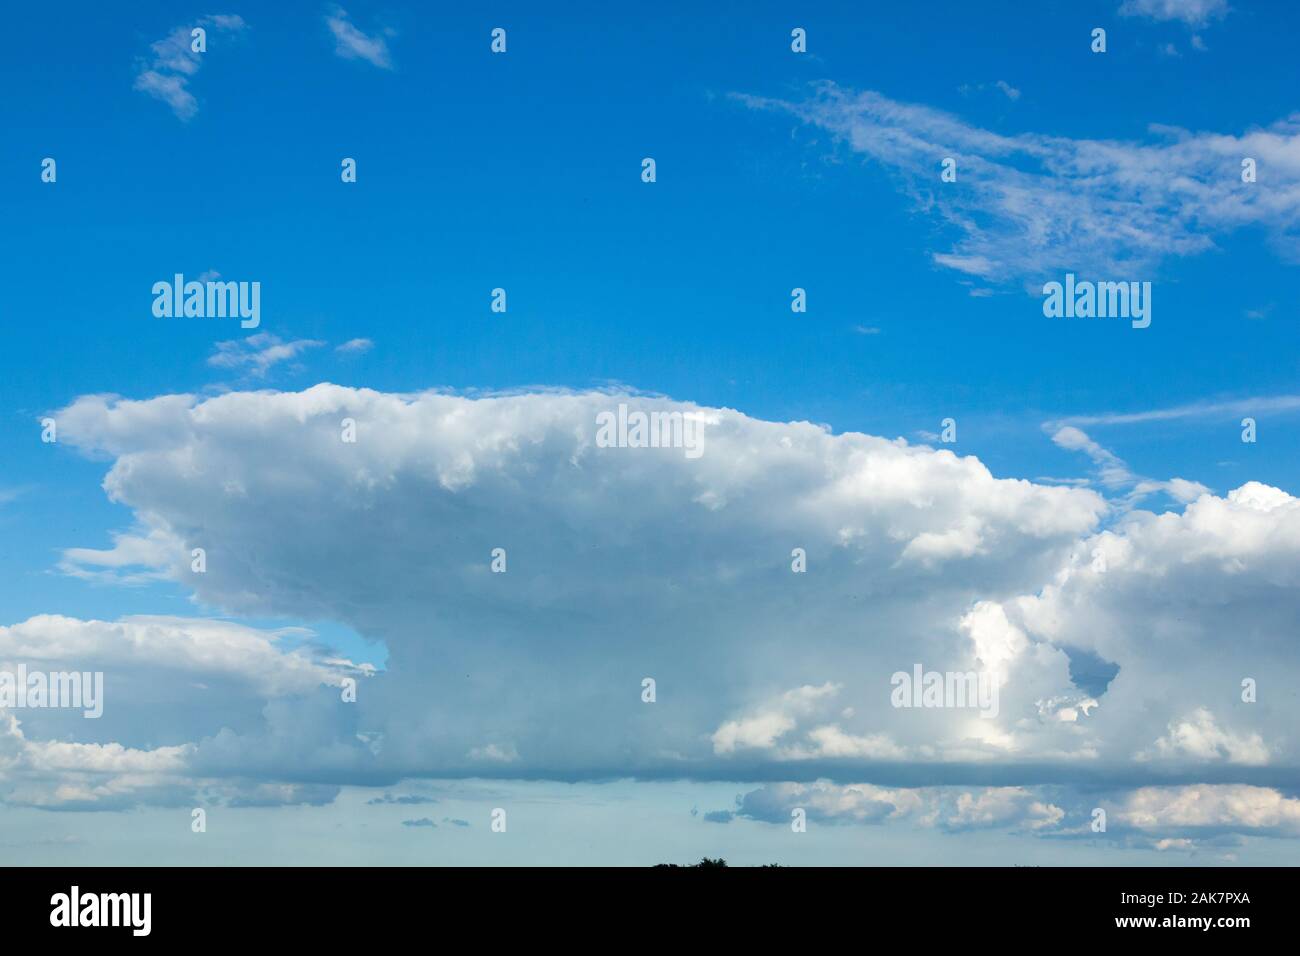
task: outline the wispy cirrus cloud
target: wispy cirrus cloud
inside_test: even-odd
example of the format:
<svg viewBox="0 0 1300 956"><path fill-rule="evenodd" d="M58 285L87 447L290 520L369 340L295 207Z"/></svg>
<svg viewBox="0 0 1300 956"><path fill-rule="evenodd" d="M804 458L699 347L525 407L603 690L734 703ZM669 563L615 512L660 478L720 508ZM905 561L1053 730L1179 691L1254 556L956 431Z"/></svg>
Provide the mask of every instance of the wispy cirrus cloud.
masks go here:
<svg viewBox="0 0 1300 956"><path fill-rule="evenodd" d="M197 28L210 32L237 34L247 29L247 25L239 15L209 15L193 23L174 28L166 37L151 44L152 59L141 60L134 84L134 88L166 103L178 118L187 121L198 113L198 103L188 85L199 70L205 53L193 50L192 31Z"/></svg>
<svg viewBox="0 0 1300 956"><path fill-rule="evenodd" d="M28 490L24 487L6 487L0 486L0 505L8 504L14 501L20 497Z"/></svg>
<svg viewBox="0 0 1300 956"><path fill-rule="evenodd" d="M1004 80L998 80L991 86L999 91L1008 99L1014 102L1020 98L1021 91ZM959 87L959 92L964 96L991 88L989 84L981 83L975 85L965 84Z"/></svg>
<svg viewBox="0 0 1300 956"><path fill-rule="evenodd" d="M1051 436L1053 443L1066 450L1082 452L1093 462L1101 485L1113 493L1128 488L1127 495L1116 504L1124 508L1133 507L1138 501L1152 494L1163 493L1180 502L1190 502L1211 490L1199 482L1176 477L1166 480L1150 479L1134 474L1123 460L1074 425L1057 426Z"/></svg>
<svg viewBox="0 0 1300 956"><path fill-rule="evenodd" d="M346 10L340 7L335 7L325 17L326 24L335 41L335 54L342 58L364 60L382 69L393 70L394 66L391 55L384 37L394 35L392 30L382 30L383 35L368 36L352 23Z"/></svg>
<svg viewBox="0 0 1300 956"><path fill-rule="evenodd" d="M218 342L214 354L208 358L208 365L220 368L241 370L256 377L265 376L274 365L294 359L307 349L319 347L325 344L318 340L303 339L286 342L269 333L258 333L245 338Z"/></svg>
<svg viewBox="0 0 1300 956"><path fill-rule="evenodd" d="M371 339L362 337L363 338L354 338L335 347L334 351L339 354L346 355L358 355L363 354L373 349L374 343Z"/></svg>
<svg viewBox="0 0 1300 956"><path fill-rule="evenodd" d="M1224 18L1230 11L1227 0L1124 0L1118 10L1120 16L1133 17L1141 17L1158 21L1181 21L1189 26L1201 27L1213 20Z"/></svg>
<svg viewBox="0 0 1300 956"><path fill-rule="evenodd" d="M1250 416L1272 412L1289 412L1300 409L1300 395L1280 395L1263 397L1215 401L1205 401L1137 412L1069 416L1049 424L1047 427L1140 424L1150 422L1190 419L1212 420L1230 418L1240 415Z"/></svg>
<svg viewBox="0 0 1300 956"><path fill-rule="evenodd" d="M1240 134L1195 132L1153 125L1146 141L1094 140L1030 133L1002 135L927 106L899 102L874 91L855 92L824 82L806 99L792 101L737 94L736 99L753 109L786 111L808 124L830 132L847 147L897 172L903 188L921 211L944 220L959 236L952 248L931 253L937 264L992 283L1020 281L1030 286L1064 270L1121 276L1152 269L1168 258L1195 255L1214 249L1216 237L1248 225L1261 227L1280 256L1289 261L1300 259L1300 113ZM944 184L938 175L945 156L957 160L958 182ZM1255 183L1241 182L1242 158L1254 158L1262 172Z"/></svg>

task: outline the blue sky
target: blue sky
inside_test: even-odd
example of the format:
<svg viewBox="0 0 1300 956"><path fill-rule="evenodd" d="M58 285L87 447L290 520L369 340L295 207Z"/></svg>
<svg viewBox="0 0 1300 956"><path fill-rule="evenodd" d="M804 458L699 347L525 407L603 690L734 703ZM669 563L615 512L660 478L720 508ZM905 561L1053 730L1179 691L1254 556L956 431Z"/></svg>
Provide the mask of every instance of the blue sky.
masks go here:
<svg viewBox="0 0 1300 956"><path fill-rule="evenodd" d="M391 743L372 763L289 733L296 698L274 679L222 669L233 688L221 707L149 692L99 726L19 713L25 739L120 743L170 767L141 787L79 769L67 800L32 753L20 758L0 816L80 859L116 860L105 821L123 814L151 859L202 862L166 834L201 799L244 821L241 861L257 862L269 828L291 832L286 853L315 861L324 820L398 863L410 830L486 832L491 805L553 805L557 831L596 820L576 862L647 863L659 850L848 864L879 839L883 863L968 853L981 862L1282 862L1300 831L1291 703L1235 703L1236 673L1300 678L1281 592L1298 572L1296 280L1300 138L1290 65L1297 15L1288 5L1197 0L1110 0L1098 3L657 5L653 10L504 4L462 12L429 6L284 4L265 10L141 3L113 18L90 6L14 10L0 52L18 94L1 105L5 349L1 352L0 628L55 614L77 623L165 615L179 648L189 619L221 618L276 646L379 666L405 697L324 727ZM1188 655L1204 657L1185 700L1132 698L1144 740L1003 742L993 793L960 798L980 775L961 746L939 763L868 717L852 680L826 695L796 693L953 647L983 627L983 601L1044 654L1067 647L1177 680ZM553 445L622 393L733 415L733 461L682 503L658 498L697 479L634 456L589 486L552 462ZM664 640L657 666L694 665L690 693L716 703L660 717L655 745L536 732L563 705L599 724L628 646L678 626L695 654ZM834 695L856 756L781 757L771 738L740 762L716 741L727 719L800 723ZM1153 283L1153 322L1044 318L1039 288L1065 275ZM261 323L152 316L150 286L175 274L261 282ZM377 458L339 465L350 499L288 424L357 408L390 446ZM893 813L819 811L830 834L790 848L772 814L816 783L919 790L869 800ZM510 535L512 595L489 597L482 582L418 586L363 570L437 554L458 567ZM31 639L96 650L125 687L158 680L217 686L194 657L122 660L66 623ZM768 544L779 567L814 513L826 545L808 574L843 558L819 591L783 600L791 579L735 570ZM159 554L165 535L224 528L243 574L197 584ZM369 786L439 786L474 827L402 828L387 807L368 808ZM1143 554L1123 596L1053 592L1060 567L1112 542L1121 561ZM1249 828L1226 812L1189 822L1167 786L1252 787L1277 818ZM446 713L401 710L427 692L420 667L471 661L476 690ZM555 842L540 822L502 851L463 841L444 850L450 862L547 862ZM1069 829L1093 804L1083 782L1124 810L1131 829L1108 845ZM851 432L964 455L961 469L926 451L899 462ZM810 665L783 687L781 630L806 636ZM1042 622L1061 616L1128 635L1093 645ZM156 43L204 22L208 49L191 57ZM240 510L218 511L213 500L275 474ZM189 410L128 408L100 395L147 402L189 394ZM877 635L882 657L859 663L848 634ZM1244 661L1225 656L1223 621L1242 627ZM808 460L762 457L769 431ZM34 645L9 632L0 661L16 661ZM152 542L127 563L113 535ZM40 443L40 418L60 421L60 443ZM1159 827L1134 808L1166 795ZM711 596L672 597L716 574ZM1234 676L1227 689L1195 683L1217 669ZM1239 181L1243 156L1258 158L1258 182ZM466 406L400 399L433 390ZM939 181L946 155L958 156L958 182ZM507 53L489 51L492 28L507 29ZM357 183L340 182L342 158L357 159ZM808 53L791 52L792 28L806 29ZM489 310L495 287L508 290L507 313ZM1107 30L1106 53L1090 52L1093 27ZM957 420L957 443L939 441L943 419ZM794 287L807 289L807 313L790 310ZM1240 440L1245 416L1257 419L1258 442ZM41 182L42 158L57 160L57 182ZM1023 677L1030 710L1047 692ZM641 182L642 158L655 158L657 181ZM878 554L857 538L912 548ZM717 636L749 624L778 634ZM897 467L904 491L875 483ZM277 772L275 746L300 759ZM1249 481L1269 488L1223 503Z"/></svg>

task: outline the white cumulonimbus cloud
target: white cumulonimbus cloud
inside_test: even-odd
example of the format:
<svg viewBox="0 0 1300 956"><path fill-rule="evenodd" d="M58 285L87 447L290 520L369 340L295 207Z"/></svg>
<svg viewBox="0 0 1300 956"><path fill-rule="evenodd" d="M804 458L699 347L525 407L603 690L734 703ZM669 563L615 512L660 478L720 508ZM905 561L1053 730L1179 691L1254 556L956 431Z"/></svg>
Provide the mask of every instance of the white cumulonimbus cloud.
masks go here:
<svg viewBox="0 0 1300 956"><path fill-rule="evenodd" d="M190 708L182 739L187 778L271 786L309 780L327 786L415 777L487 776L576 780L631 776L869 785L894 790L979 783L1000 789L1088 781L1103 786L1268 785L1297 767L1296 702L1262 684L1258 703L1242 702L1240 680L1263 675L1279 683L1298 676L1290 639L1300 570L1300 502L1281 490L1250 482L1222 497L1206 492L1164 514L1113 506L1093 490L994 477L976 458L930 447L621 392L538 391L475 398L435 392L401 395L322 384L301 392L242 392L133 401L89 395L56 413L61 443L112 461L103 487L137 522L107 547L66 550L62 568L105 581L163 577L181 583L203 607L245 617L338 622L388 647L387 670L359 682L357 703L345 703L321 673L306 673L311 688L251 688L243 717ZM998 678L997 709L894 706L890 676L919 666L938 672L986 672ZM597 418L620 406L693 416L704 424L700 455L679 447L601 447ZM954 827L1002 819L1023 803L1035 829L1054 829L1060 797L1007 790L1000 798L974 796L944 817ZM114 740L130 748L159 740L127 724ZM643 678L656 680L656 701L642 701ZM196 574L190 554L201 546L207 567ZM793 571L795 548L806 554L806 571Z"/></svg>

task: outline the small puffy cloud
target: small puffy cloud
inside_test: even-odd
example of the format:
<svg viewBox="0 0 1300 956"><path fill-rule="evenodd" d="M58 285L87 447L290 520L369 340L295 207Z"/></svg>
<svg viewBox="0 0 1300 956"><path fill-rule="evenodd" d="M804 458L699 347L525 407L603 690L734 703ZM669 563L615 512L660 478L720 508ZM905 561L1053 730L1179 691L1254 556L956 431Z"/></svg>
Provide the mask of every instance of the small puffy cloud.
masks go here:
<svg viewBox="0 0 1300 956"><path fill-rule="evenodd" d="M369 351L373 348L374 344L372 340L368 338L354 338L335 347L335 352L344 355L358 355L363 354Z"/></svg>
<svg viewBox="0 0 1300 956"><path fill-rule="evenodd" d="M216 343L215 352L208 358L208 364L214 367L239 370L256 377L265 376L270 369L277 364L295 359L306 350L324 345L321 341L304 339L285 342L271 333L257 333L241 339L223 341Z"/></svg>
<svg viewBox="0 0 1300 956"><path fill-rule="evenodd" d="M347 12L340 7L335 7L326 17L326 24L335 41L335 53L343 59L362 59L382 69L391 70L394 66L384 36L369 36L357 28L351 21ZM386 35L391 35L391 31L385 31Z"/></svg>
<svg viewBox="0 0 1300 956"><path fill-rule="evenodd" d="M192 30L201 28L209 33L239 34L247 28L245 22L238 15L212 15L200 19L191 24L176 27L166 37L151 44L152 57L139 63L134 84L134 88L166 103L179 119L189 120L198 113L198 103L188 86L200 68L203 57L209 54L193 51Z"/></svg>
<svg viewBox="0 0 1300 956"><path fill-rule="evenodd" d="M1139 759L1173 759L1184 758L1200 762L1225 762L1252 765L1268 764L1269 752L1260 735L1255 732L1236 734L1220 728L1211 712L1202 706L1186 717L1169 724L1168 733L1155 741L1153 749L1138 755Z"/></svg>
<svg viewBox="0 0 1300 956"><path fill-rule="evenodd" d="M437 824L430 818L424 817L425 818L411 819L402 821L402 826L413 828L436 828Z"/></svg>
<svg viewBox="0 0 1300 956"><path fill-rule="evenodd" d="M894 743L886 734L854 734L846 731L837 724L827 724L810 729L807 734L807 744L794 744L784 754L792 759L843 758L878 760L898 759L906 756L906 750Z"/></svg>
<svg viewBox="0 0 1300 956"><path fill-rule="evenodd" d="M780 760L807 760L825 758L890 759L903 757L905 752L883 734L856 735L843 729L838 722L827 722L835 709L834 702L842 687L828 682L818 687L808 686L793 689L762 705L750 713L723 723L711 736L715 754L727 755L740 751L762 751L768 758ZM845 719L855 716L854 708L842 708L838 716Z"/></svg>
<svg viewBox="0 0 1300 956"><path fill-rule="evenodd" d="M1014 825L1036 830L1053 827L1060 823L1066 814L1061 808L1038 799L1030 791L1020 787L989 788L980 792L962 792L956 797L955 809L944 818L944 825L952 830L985 828Z"/></svg>
<svg viewBox="0 0 1300 956"><path fill-rule="evenodd" d="M840 688L829 682L819 687L803 686L786 692L780 697L750 714L724 723L711 735L715 753L726 754L742 748L773 748L777 740L795 727L797 718L812 711L818 702L834 696Z"/></svg>
<svg viewBox="0 0 1300 956"><path fill-rule="evenodd" d="M485 746L472 748L468 755L471 760L504 763L509 763L520 759L514 744L504 744L490 743Z"/></svg>
<svg viewBox="0 0 1300 956"><path fill-rule="evenodd" d="M86 580L132 585L142 585L164 579L169 575L162 569L179 555L182 544L164 529L152 528L139 533L113 533L113 547L107 549L71 548L64 550L58 566L63 573Z"/></svg>
<svg viewBox="0 0 1300 956"><path fill-rule="evenodd" d="M1018 100L1022 92L1004 80L998 80L993 84L980 83L976 84L965 84L959 87L959 92L964 96L968 96L974 93L981 92L991 89L995 89L1002 93L1007 99L1014 101Z"/></svg>
<svg viewBox="0 0 1300 956"><path fill-rule="evenodd" d="M1192 27L1204 26L1211 21L1225 17L1230 10L1227 0L1124 0L1118 11L1121 16L1132 17L1142 17L1157 21L1180 21Z"/></svg>
<svg viewBox="0 0 1300 956"><path fill-rule="evenodd" d="M788 824L793 810L804 809L808 819L834 823L881 823L888 819L917 814L926 808L926 794L919 790L892 790L865 784L839 786L827 780L819 780L810 784L786 783L770 784L746 794L739 800L737 815L755 820Z"/></svg>

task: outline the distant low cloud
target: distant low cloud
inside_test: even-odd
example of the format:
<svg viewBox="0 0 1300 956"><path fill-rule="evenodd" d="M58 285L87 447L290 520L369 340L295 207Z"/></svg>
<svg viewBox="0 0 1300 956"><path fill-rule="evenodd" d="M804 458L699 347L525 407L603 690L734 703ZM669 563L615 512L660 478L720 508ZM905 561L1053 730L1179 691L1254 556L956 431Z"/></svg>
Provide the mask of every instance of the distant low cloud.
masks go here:
<svg viewBox="0 0 1300 956"><path fill-rule="evenodd" d="M1091 838L1095 807L1109 808L1109 838L1118 847L1189 850L1222 842L1225 836L1240 835L1281 838L1300 836L1300 801L1271 787L1236 784L1202 784L1182 786L1152 786L1106 792L1054 786L963 788L948 787L884 788L867 784L838 784L827 779L808 784L771 783L741 796L734 816L755 821L789 826L792 812L801 808L809 819L825 824L858 825L905 825L911 828L934 828L951 833L976 830L1018 831L1046 838Z"/></svg>
<svg viewBox="0 0 1300 956"><path fill-rule="evenodd" d="M336 42L335 53L343 59L359 59L364 60L382 69L392 70L394 66L384 36L369 36L356 27L351 21L347 12L339 6L326 16L326 24ZM383 31L388 35L392 35L391 31Z"/></svg>
<svg viewBox="0 0 1300 956"><path fill-rule="evenodd" d="M1280 836L1300 836L1300 800L1286 795L1273 788L1244 785L1199 785L1172 788L1152 787L1138 789L1129 795L1117 816L1121 823L1154 831L1169 829L1185 833L1194 828L1198 829L1269 833Z"/></svg>
<svg viewBox="0 0 1300 956"><path fill-rule="evenodd" d="M383 796L374 798L367 801L367 805L420 805L437 803L436 798L416 794L406 795L394 795L386 792Z"/></svg>
<svg viewBox="0 0 1300 956"><path fill-rule="evenodd" d="M402 826L414 828L436 828L437 824L429 818L423 818L407 820L402 821Z"/></svg>
<svg viewBox="0 0 1300 956"><path fill-rule="evenodd" d="M202 28L210 34L239 34L248 28L239 15L210 15L189 24L176 27L166 37L151 44L152 58L140 62L133 88L166 103L178 118L187 121L198 113L198 102L189 88L190 82L199 71L203 58L207 53L194 52L192 32L195 28Z"/></svg>
<svg viewBox="0 0 1300 956"><path fill-rule="evenodd" d="M133 616L114 621L83 620L57 615L39 615L0 630L0 671L11 671L17 662L40 671L99 671L107 674L102 699L103 719L87 722L78 710L0 709L0 803L48 808L118 810L145 804L170 804L214 783L213 800L235 807L330 803L338 794L337 786L237 777L218 769L229 727L238 726L248 713L263 713L273 724L299 711L324 726L344 678L362 679L369 671L328 655L305 628L256 629L227 621L163 616ZM118 740L74 742L91 722ZM213 758L200 757L202 739L212 748Z"/></svg>

